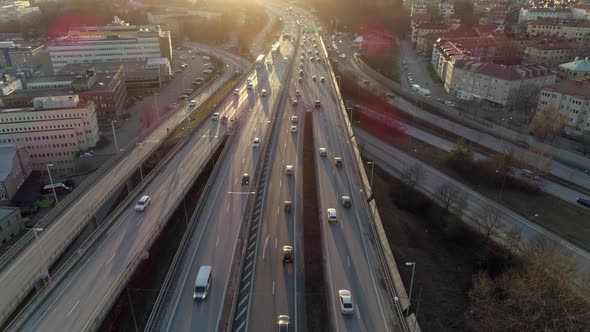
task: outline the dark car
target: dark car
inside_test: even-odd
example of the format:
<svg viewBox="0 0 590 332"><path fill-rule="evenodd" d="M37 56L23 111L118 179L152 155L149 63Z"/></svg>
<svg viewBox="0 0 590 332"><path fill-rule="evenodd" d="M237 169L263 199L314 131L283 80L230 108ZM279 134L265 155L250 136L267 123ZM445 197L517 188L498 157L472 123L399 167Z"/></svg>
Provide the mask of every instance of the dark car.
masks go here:
<svg viewBox="0 0 590 332"><path fill-rule="evenodd" d="M249 175L246 173L245 173L242 178L241 185L249 185Z"/></svg>
<svg viewBox="0 0 590 332"><path fill-rule="evenodd" d="M586 199L581 197L576 200L579 204L590 208L590 199Z"/></svg>
<svg viewBox="0 0 590 332"><path fill-rule="evenodd" d="M287 246L283 246L283 263L292 263L293 259L293 247L291 246L285 245Z"/></svg>

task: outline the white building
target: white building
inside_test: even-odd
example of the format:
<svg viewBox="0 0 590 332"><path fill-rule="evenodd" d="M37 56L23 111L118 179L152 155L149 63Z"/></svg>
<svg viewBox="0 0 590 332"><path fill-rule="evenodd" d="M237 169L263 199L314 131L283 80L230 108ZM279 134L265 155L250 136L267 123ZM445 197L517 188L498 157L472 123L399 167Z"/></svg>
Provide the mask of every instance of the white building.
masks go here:
<svg viewBox="0 0 590 332"><path fill-rule="evenodd" d="M8 23L14 21L19 21L21 22L26 21L33 20L40 17L41 13L38 7L31 7L29 1L14 1L14 2L0 6L0 23Z"/></svg>
<svg viewBox="0 0 590 332"><path fill-rule="evenodd" d="M0 144L15 144L26 149L30 154L32 169L39 171L46 171L46 164L53 164L52 170L63 175L74 171L74 159L81 152L94 147L98 141L98 125L94 103L90 101L81 101L77 95L67 95L65 96L39 97L33 99L34 108L25 108L0 110Z"/></svg>
<svg viewBox="0 0 590 332"><path fill-rule="evenodd" d="M413 4L411 7L411 16L423 14L426 14L428 11L428 9L426 5L424 4Z"/></svg>
<svg viewBox="0 0 590 332"><path fill-rule="evenodd" d="M9 241L21 231L22 231L24 227L24 223L19 209L14 207L10 207L2 206L0 209L0 240L2 245Z"/></svg>
<svg viewBox="0 0 590 332"><path fill-rule="evenodd" d="M0 203L9 201L14 197L16 193L28 177L32 171L30 157L28 152L25 148L20 148L14 144L6 144L4 145L0 145Z"/></svg>
<svg viewBox="0 0 590 332"><path fill-rule="evenodd" d="M518 23L542 19L559 19L561 20L574 19L574 12L570 9L541 8L520 8L519 14Z"/></svg>
<svg viewBox="0 0 590 332"><path fill-rule="evenodd" d="M555 84L544 87L541 91L537 108L537 111L545 107L552 106L566 116L566 125L565 130L568 135L576 136L580 136L584 134L590 134L590 80L565 80Z"/></svg>
<svg viewBox="0 0 590 332"><path fill-rule="evenodd" d="M105 62L117 62L141 60L164 57L171 60L172 54L172 49L170 37L170 32L161 30L159 26L132 26L116 17L112 23L103 27L82 27L70 30L67 36L55 39L49 42L48 47L54 71L57 72L68 64L85 64Z"/></svg>

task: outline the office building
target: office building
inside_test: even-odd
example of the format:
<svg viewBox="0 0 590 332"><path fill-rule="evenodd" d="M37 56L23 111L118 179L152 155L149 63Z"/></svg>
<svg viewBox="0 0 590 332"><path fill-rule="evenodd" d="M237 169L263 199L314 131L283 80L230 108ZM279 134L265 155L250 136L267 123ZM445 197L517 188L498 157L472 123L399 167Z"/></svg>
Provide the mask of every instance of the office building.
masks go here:
<svg viewBox="0 0 590 332"><path fill-rule="evenodd" d="M0 238L1 244L5 244L21 232L24 228L24 223L19 209L15 207L0 206Z"/></svg>
<svg viewBox="0 0 590 332"><path fill-rule="evenodd" d="M0 146L0 204L10 201L28 177L32 170L30 157L27 150L14 144L4 144Z"/></svg>
<svg viewBox="0 0 590 332"><path fill-rule="evenodd" d="M82 27L70 29L67 36L54 39L48 43L48 47L54 71L58 72L68 64L89 64L103 62L116 62L133 61L164 57L171 61L172 57L172 45L169 31L164 31L158 26L132 26L116 17L113 22L103 27Z"/></svg>
<svg viewBox="0 0 590 332"><path fill-rule="evenodd" d="M33 99L33 107L0 110L0 144L15 144L26 149L30 155L32 170L46 172L47 164L53 164L51 171L60 174L68 174L74 172L74 159L81 152L95 147L98 140L98 123L96 117L95 104L91 101L81 101L77 95L65 95L61 96L39 97Z"/></svg>
<svg viewBox="0 0 590 332"><path fill-rule="evenodd" d="M565 131L568 135L577 136L586 135L590 134L590 80L566 80L550 85L546 86L541 90L537 110L538 111L545 107L553 106L557 110L566 117L566 124Z"/></svg>

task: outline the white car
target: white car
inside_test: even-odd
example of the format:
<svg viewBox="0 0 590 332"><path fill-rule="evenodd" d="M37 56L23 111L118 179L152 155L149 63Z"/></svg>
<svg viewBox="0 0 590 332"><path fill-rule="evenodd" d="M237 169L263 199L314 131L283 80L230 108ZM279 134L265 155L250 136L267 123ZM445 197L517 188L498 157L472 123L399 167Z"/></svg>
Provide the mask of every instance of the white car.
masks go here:
<svg viewBox="0 0 590 332"><path fill-rule="evenodd" d="M301 94L299 90L296 90L295 94L296 96L300 96Z"/></svg>
<svg viewBox="0 0 590 332"><path fill-rule="evenodd" d="M346 315L350 315L354 313L354 306L352 300L352 296L350 291L345 289L342 289L338 291L339 299L341 310L342 313Z"/></svg>
<svg viewBox="0 0 590 332"><path fill-rule="evenodd" d="M286 175L290 176L293 175L293 165L286 165L285 169Z"/></svg>
<svg viewBox="0 0 590 332"><path fill-rule="evenodd" d="M336 222L338 221L336 211L336 209L332 208L328 208L327 211L328 221L331 222Z"/></svg>
<svg viewBox="0 0 590 332"><path fill-rule="evenodd" d="M325 82L325 77L320 77L320 82Z"/></svg>
<svg viewBox="0 0 590 332"><path fill-rule="evenodd" d="M150 205L151 201L150 197L148 195L143 195L135 206L135 210L138 212L142 212Z"/></svg>
<svg viewBox="0 0 590 332"><path fill-rule="evenodd" d="M315 77L314 75L312 78L313 81L316 81L317 79L316 75Z"/></svg>
<svg viewBox="0 0 590 332"><path fill-rule="evenodd" d="M253 141L252 146L254 149L258 149L260 146L260 139L259 137L255 137Z"/></svg>
<svg viewBox="0 0 590 332"><path fill-rule="evenodd" d="M251 89L250 90L254 88L254 86L252 82L248 82L247 85L247 89Z"/></svg>
<svg viewBox="0 0 590 332"><path fill-rule="evenodd" d="M191 107L197 106L196 105L196 101L194 100L190 100L189 105Z"/></svg>
<svg viewBox="0 0 590 332"><path fill-rule="evenodd" d="M219 117L219 113L218 112L214 112L216 113L213 113L212 118L213 121L218 121Z"/></svg>
<svg viewBox="0 0 590 332"><path fill-rule="evenodd" d="M298 117L296 116L292 116L291 118L291 122L293 123L297 123L298 121Z"/></svg>
<svg viewBox="0 0 590 332"><path fill-rule="evenodd" d="M297 131L297 127L296 125L292 125L290 128L291 133L296 133Z"/></svg>
<svg viewBox="0 0 590 332"><path fill-rule="evenodd" d="M319 148L319 153L321 157L325 157L327 156L327 152L326 148Z"/></svg>
<svg viewBox="0 0 590 332"><path fill-rule="evenodd" d="M267 92L264 88L261 92L261 96L263 97L267 96Z"/></svg>
<svg viewBox="0 0 590 332"><path fill-rule="evenodd" d="M234 94L235 95L239 95L240 91L239 89L234 89L233 95Z"/></svg>

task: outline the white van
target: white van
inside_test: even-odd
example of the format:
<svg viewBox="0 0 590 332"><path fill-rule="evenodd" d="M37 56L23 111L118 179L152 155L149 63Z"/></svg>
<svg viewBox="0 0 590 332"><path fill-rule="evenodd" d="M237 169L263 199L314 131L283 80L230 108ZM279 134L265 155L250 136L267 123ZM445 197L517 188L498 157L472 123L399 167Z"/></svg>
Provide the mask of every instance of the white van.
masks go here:
<svg viewBox="0 0 590 332"><path fill-rule="evenodd" d="M196 279L194 288L193 299L196 300L198 299L203 300L207 297L208 291L211 283L212 277L212 267L208 265L200 266Z"/></svg>

